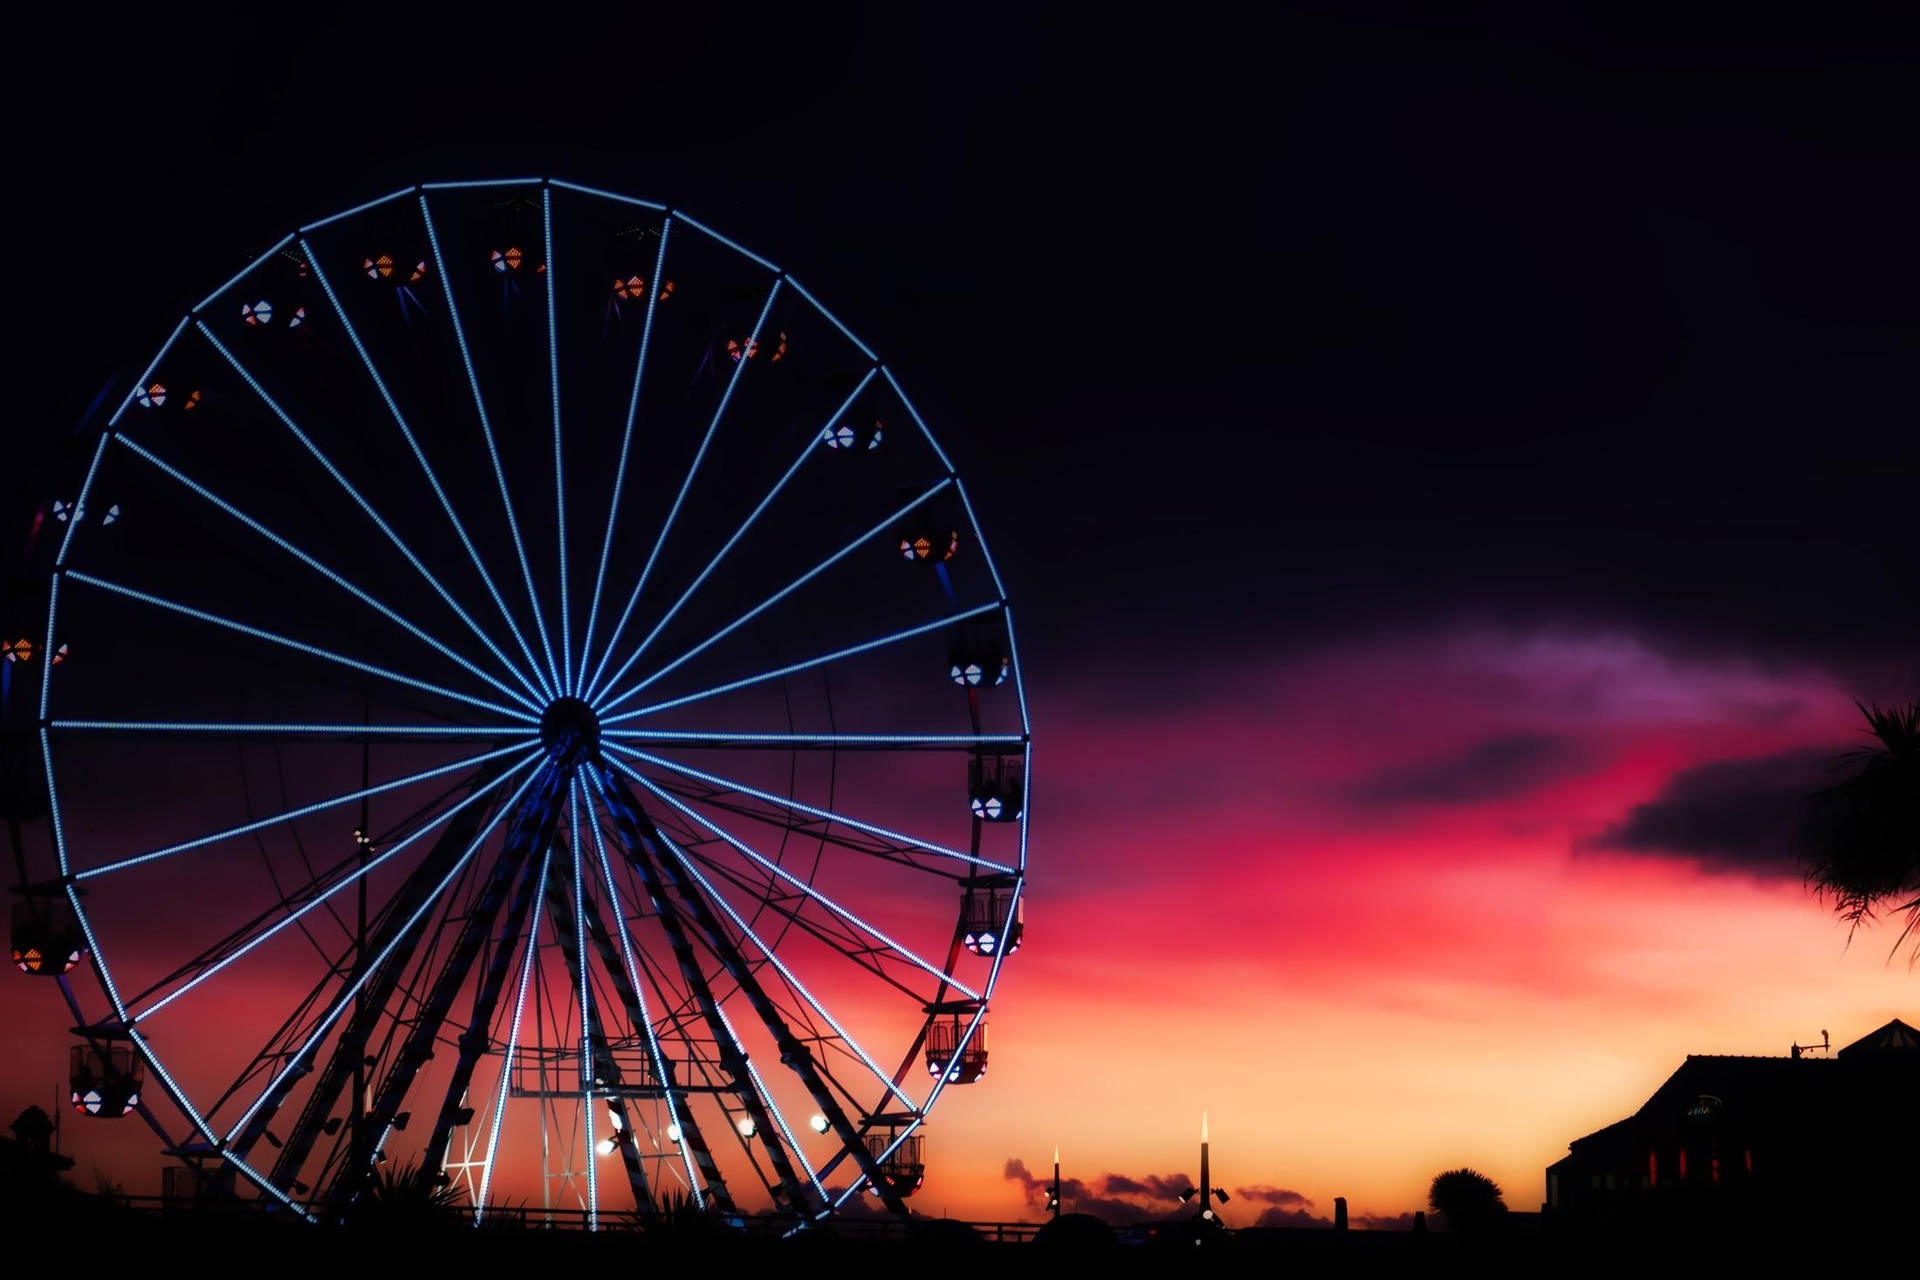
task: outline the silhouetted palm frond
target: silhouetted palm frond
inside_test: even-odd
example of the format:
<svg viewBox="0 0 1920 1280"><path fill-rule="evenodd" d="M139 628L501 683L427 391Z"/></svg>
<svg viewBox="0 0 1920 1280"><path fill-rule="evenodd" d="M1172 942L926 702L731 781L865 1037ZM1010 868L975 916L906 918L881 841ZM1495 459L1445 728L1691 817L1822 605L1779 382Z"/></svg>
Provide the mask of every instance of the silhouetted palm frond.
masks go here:
<svg viewBox="0 0 1920 1280"><path fill-rule="evenodd" d="M1892 948L1895 954L1920 928L1920 701L1899 706L1859 705L1874 741L1835 757L1832 768L1848 775L1811 796L1800 838L1801 860L1811 889L1832 900L1836 914L1854 929L1883 913L1906 914L1906 922ZM1920 962L1920 940L1910 962Z"/></svg>

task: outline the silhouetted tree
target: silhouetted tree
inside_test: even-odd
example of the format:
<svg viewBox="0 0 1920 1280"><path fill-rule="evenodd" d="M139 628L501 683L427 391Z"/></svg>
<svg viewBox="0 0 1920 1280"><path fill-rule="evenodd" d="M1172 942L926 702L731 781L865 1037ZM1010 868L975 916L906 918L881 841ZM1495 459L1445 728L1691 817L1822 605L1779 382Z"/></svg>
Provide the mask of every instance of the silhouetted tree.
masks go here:
<svg viewBox="0 0 1920 1280"><path fill-rule="evenodd" d="M1833 766L1849 775L1811 796L1801 836L1801 854L1808 881L1815 891L1831 897L1836 913L1854 928L1883 912L1906 913L1906 923L1891 950L1896 953L1910 937L1916 939L1911 964L1920 958L1920 801L1920 701L1903 706L1858 705L1876 742L1836 756Z"/></svg>
<svg viewBox="0 0 1920 1280"><path fill-rule="evenodd" d="M1469 1167L1442 1172L1434 1178L1430 1188L1429 1205L1431 1212L1443 1219L1449 1230L1464 1233L1483 1231L1498 1225L1507 1210L1501 1190L1493 1180Z"/></svg>
<svg viewBox="0 0 1920 1280"><path fill-rule="evenodd" d="M449 1212L460 1204L463 1193L458 1186L445 1183L417 1163L411 1162L404 1165L385 1165L378 1169L349 1209L345 1220L358 1227L411 1229L438 1221L449 1221Z"/></svg>

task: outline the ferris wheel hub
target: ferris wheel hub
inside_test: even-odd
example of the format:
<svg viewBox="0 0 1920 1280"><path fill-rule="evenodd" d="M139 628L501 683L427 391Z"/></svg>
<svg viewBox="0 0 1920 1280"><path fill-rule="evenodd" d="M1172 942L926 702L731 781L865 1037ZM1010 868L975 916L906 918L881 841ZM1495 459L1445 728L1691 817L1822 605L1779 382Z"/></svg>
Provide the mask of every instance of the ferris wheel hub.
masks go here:
<svg viewBox="0 0 1920 1280"><path fill-rule="evenodd" d="M542 743L557 763L568 766L575 765L593 754L599 741L599 721L594 709L581 698L561 697L550 703L543 714L541 722Z"/></svg>

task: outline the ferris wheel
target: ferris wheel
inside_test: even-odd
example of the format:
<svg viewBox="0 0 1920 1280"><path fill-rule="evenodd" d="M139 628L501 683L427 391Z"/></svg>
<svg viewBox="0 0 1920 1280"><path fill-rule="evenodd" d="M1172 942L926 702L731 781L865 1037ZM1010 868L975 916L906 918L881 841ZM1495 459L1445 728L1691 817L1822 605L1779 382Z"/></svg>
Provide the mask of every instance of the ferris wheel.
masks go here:
<svg viewBox="0 0 1920 1280"><path fill-rule="evenodd" d="M1022 933L1031 732L1007 596L959 474L887 366L789 273L677 209L551 178L414 185L299 228L212 292L181 320L110 415L76 491L52 497L45 618L5 644L11 701L30 704L32 769L44 773L44 867L24 850L11 953L23 973L58 979L82 1024L71 1062L73 1107L87 1116L145 1118L195 1195L254 1199L322 1221L347 1214L381 1177L416 1168L480 1220L516 1204L653 1215L677 1203L814 1221L865 1195L900 1213L927 1171L923 1124L945 1091L987 1075L987 1006ZM101 998L80 997L73 971L91 966Z"/></svg>

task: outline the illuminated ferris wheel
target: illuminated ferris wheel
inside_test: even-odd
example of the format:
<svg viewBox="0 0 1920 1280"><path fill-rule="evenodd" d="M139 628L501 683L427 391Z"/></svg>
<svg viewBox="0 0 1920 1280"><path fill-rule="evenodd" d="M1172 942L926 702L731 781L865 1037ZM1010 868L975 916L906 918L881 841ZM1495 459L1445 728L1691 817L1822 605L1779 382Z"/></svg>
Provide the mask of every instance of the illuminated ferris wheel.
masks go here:
<svg viewBox="0 0 1920 1280"><path fill-rule="evenodd" d="M196 1196L255 1198L320 1220L340 1217L399 1170L417 1170L479 1221L513 1203L654 1214L677 1202L812 1221L863 1193L900 1212L926 1173L922 1126L945 1090L986 1076L988 1002L1021 935L1031 734L1006 594L958 473L885 364L787 272L675 209L550 178L413 186L299 228L192 308L111 412L77 489L49 507L45 617L5 644L11 721L26 715L39 796L45 851L23 848L11 950L21 971L58 979L85 1032L72 1060L72 1104L88 1116L143 1116ZM68 973L90 964L104 1000L81 999Z"/></svg>

